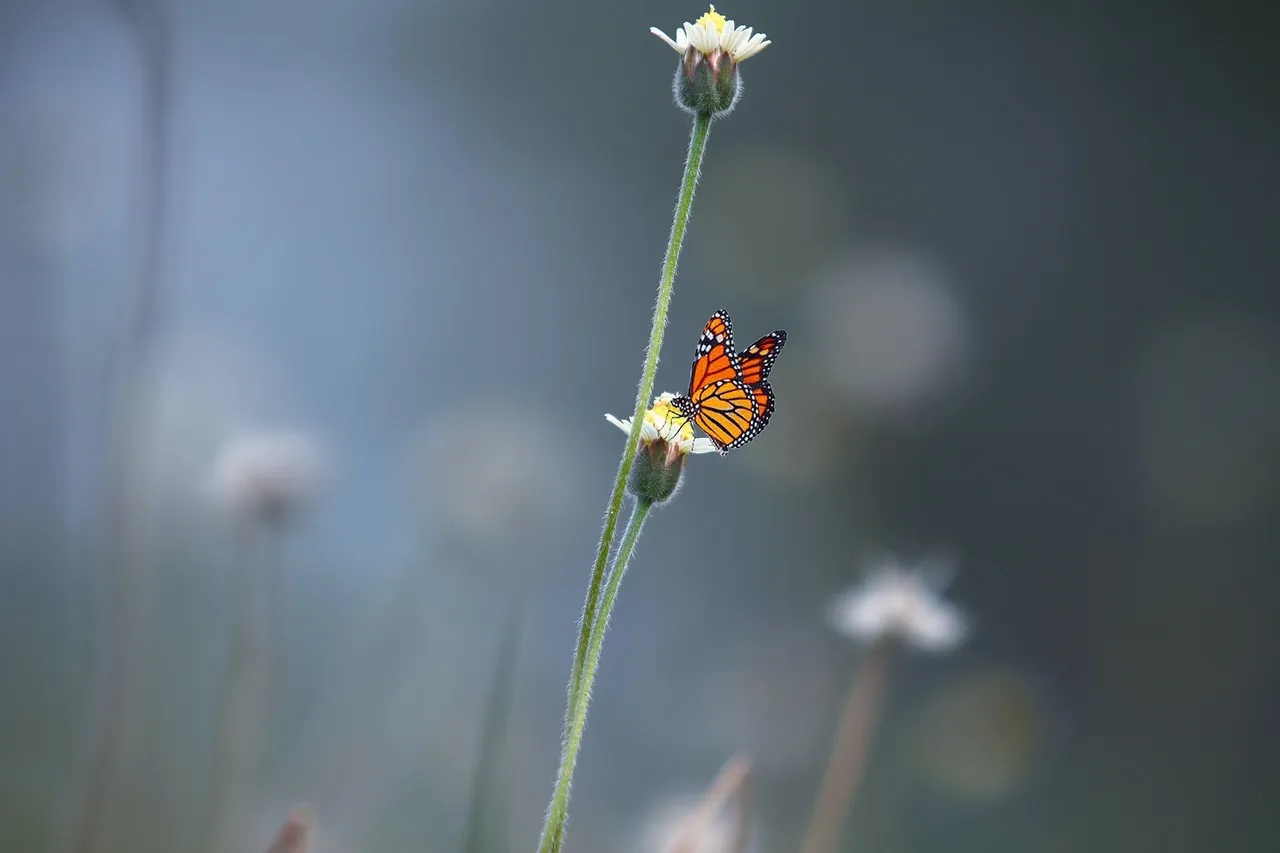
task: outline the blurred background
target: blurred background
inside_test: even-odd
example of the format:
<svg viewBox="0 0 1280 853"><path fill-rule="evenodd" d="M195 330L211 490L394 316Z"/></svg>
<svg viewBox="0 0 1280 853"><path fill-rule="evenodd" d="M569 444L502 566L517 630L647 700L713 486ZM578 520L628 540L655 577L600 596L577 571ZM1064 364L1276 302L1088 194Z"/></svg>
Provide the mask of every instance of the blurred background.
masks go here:
<svg viewBox="0 0 1280 853"><path fill-rule="evenodd" d="M263 850L296 801L315 805L318 852L462 849L493 685L510 688L488 803L499 849L533 849L552 787L577 617L622 437L602 416L630 413L689 127L668 89L677 56L646 29L673 30L705 10L667 1L626 6L436 0L275 2L5 0L0 18L0 848L17 853L68 849L94 777L105 792L95 850L202 850L241 570L256 560L270 590L263 616L271 700L246 820L251 850ZM1280 334L1275 13L1264 4L749 2L719 9L775 42L744 66L744 101L713 129L676 290L657 389L682 391L700 325L715 308L732 312L741 345L777 327L791 335L773 376L779 406L768 431L742 451L692 458L681 497L651 519L615 611L575 786L569 851L635 851L736 752L753 758L755 850L794 850L810 812L859 650L827 624L829 602L883 552L913 561L944 553L958 569L946 595L970 615L972 638L950 657L907 656L896 670L844 849L884 851L1260 850L1280 834L1279 670ZM226 475L227 443L274 435L290 505L257 548L245 545L244 494ZM105 714L117 733L109 776L95 752ZM508 678L495 680L507 631L517 638Z"/></svg>

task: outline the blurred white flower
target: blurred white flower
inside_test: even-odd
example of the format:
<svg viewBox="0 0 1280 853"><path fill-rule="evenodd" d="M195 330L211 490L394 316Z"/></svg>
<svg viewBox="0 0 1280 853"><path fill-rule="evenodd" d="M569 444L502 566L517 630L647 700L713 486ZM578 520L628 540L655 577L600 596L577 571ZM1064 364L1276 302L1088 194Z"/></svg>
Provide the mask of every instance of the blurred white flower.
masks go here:
<svg viewBox="0 0 1280 853"><path fill-rule="evenodd" d="M670 402L676 396L670 392L664 392L655 398L653 405L645 414L641 429L641 442L650 444L662 440L677 454L717 452L717 448L709 438L695 437L690 419L682 416L671 407ZM630 434L632 422L630 418L620 419L611 414L605 414L606 419L625 433Z"/></svg>
<svg viewBox="0 0 1280 853"><path fill-rule="evenodd" d="M692 48L711 60L715 61L717 51L727 55L735 64L753 56L770 44L763 32L754 34L751 27L735 26L735 22L716 12L712 4L709 12L703 15L694 23L685 22L682 28L677 28L675 40L654 26L649 31L664 40L670 47L683 56Z"/></svg>
<svg viewBox="0 0 1280 853"><path fill-rule="evenodd" d="M315 831L316 819L314 808L305 803L297 806L290 812L285 822L275 836L267 853L308 853L312 848L312 839Z"/></svg>
<svg viewBox="0 0 1280 853"><path fill-rule="evenodd" d="M230 437L253 432L252 424L274 420L288 405L288 395L270 363L242 345L191 332L169 341L157 352L151 369L147 370L129 416L130 458L137 484L130 497L146 507L162 506L167 510L187 511L197 505L202 513L207 510L210 493L211 462ZM86 432L73 437L73 453L89 453L91 434ZM78 391L77 399L89 397L82 370L70 380ZM91 468L85 456L72 466L72 476L79 476ZM78 354L77 359L89 358L91 346Z"/></svg>
<svg viewBox="0 0 1280 853"><path fill-rule="evenodd" d="M963 641L967 633L967 621L962 611L940 597L942 578L921 568L907 569L894 562L886 562L873 571L858 585L838 595L831 609L831 622L837 630L854 640L869 643L894 637L922 651L942 653L952 650Z"/></svg>
<svg viewBox="0 0 1280 853"><path fill-rule="evenodd" d="M635 846L636 853L732 853L737 834L733 818L725 814L714 815L711 820L699 821L695 831L691 831L692 819L698 816L700 801L693 798L670 801L658 808L649 818L639 834L638 842Z"/></svg>
<svg viewBox="0 0 1280 853"><path fill-rule="evenodd" d="M297 431L282 431L244 435L226 441L218 453L213 466L210 485L214 498L238 517L267 524L285 523L311 502L321 488L326 466L324 453L317 439L308 433Z"/></svg>
<svg viewBox="0 0 1280 853"><path fill-rule="evenodd" d="M725 179L705 182L698 188L699 232L705 236L685 248L684 254L701 278L732 285L735 292L746 289L761 297L795 299L808 292L815 277L825 274L834 258L843 256L857 228L853 212L854 202L838 168L813 152L795 145L756 143L716 151L716 173ZM790 345L803 347L808 334L803 334ZM735 247L731 253L723 250L727 244Z"/></svg>
<svg viewBox="0 0 1280 853"><path fill-rule="evenodd" d="M416 439L411 451L414 487L435 528L477 545L508 547L528 536L547 537L573 516L581 471L573 454L562 452L580 439L574 428L567 427L550 411L536 403L494 398L479 398L453 406L430 421Z"/></svg>
<svg viewBox="0 0 1280 853"><path fill-rule="evenodd" d="M970 326L953 281L943 268L916 250L866 246L827 270L813 291L811 309L818 351L824 355L829 382L854 412L864 416L893 416L913 412L953 391L962 375L969 348Z"/></svg>

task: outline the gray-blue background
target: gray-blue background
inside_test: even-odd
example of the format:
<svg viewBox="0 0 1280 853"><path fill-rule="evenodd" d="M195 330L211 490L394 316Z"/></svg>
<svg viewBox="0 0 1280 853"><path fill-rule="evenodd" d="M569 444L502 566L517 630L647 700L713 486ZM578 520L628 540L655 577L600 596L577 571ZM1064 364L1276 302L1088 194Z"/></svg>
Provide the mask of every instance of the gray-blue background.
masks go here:
<svg viewBox="0 0 1280 853"><path fill-rule="evenodd" d="M824 607L878 553L951 554L960 570L948 594L972 615L973 640L948 660L910 658L899 672L847 849L935 851L1256 849L1277 832L1276 564L1280 474L1275 15L1260 4L741 2L720 10L767 33L775 44L745 64L745 101L713 131L674 301L658 389L680 390L700 323L717 307L732 311L742 343L779 326L792 337L774 373L779 407L769 431L742 452L692 459L684 493L648 527L614 617L575 791L570 850L638 850L663 803L700 790L734 751L756 758L761 849L793 848L810 805L857 652L823 623ZM622 437L601 416L630 412L688 127L668 93L676 56L646 29L673 30L702 9L668 2L626 6L393 0L179 3L165 5L170 21L161 269L150 373L143 378L126 527L140 590L128 626L140 687L131 697L130 772L113 786L122 851L196 850L224 649L231 535L202 490L215 448L237 430L289 427L313 431L329 453L327 488L284 543L274 628L279 693L258 834L264 843L295 800L317 805L324 851L455 850L462 836L484 697L510 603L525 607L515 717L505 761L515 848L532 847L551 788L575 618ZM8 0L0 13L0 842L14 852L58 849L85 767L111 515L108 365L129 349L146 234L148 52L156 43L110 3Z"/></svg>

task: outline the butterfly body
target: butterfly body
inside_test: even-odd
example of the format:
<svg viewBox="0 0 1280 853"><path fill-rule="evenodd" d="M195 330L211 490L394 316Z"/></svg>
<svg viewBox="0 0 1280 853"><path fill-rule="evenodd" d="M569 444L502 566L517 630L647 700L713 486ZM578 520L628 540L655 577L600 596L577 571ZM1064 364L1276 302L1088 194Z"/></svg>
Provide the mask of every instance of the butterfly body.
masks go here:
<svg viewBox="0 0 1280 853"><path fill-rule="evenodd" d="M778 330L760 339L741 353L737 353L734 345L731 320L725 311L717 311L707 322L697 344L688 394L672 399L672 405L682 415L691 419L716 445L722 454L746 444L762 432L774 412L775 398L767 378L786 340L786 331Z"/></svg>

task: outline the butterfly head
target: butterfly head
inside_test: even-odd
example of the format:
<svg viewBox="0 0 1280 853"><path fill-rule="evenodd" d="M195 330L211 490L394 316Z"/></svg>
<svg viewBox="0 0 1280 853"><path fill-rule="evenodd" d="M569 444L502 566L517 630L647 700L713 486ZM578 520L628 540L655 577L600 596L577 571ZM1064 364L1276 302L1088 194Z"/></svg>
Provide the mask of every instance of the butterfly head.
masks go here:
<svg viewBox="0 0 1280 853"><path fill-rule="evenodd" d="M659 437L666 442L677 445L690 444L694 441L694 431L690 417L692 413L692 402L688 397L678 396L667 391L656 397L653 406L645 413L645 422L653 427Z"/></svg>

